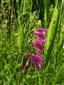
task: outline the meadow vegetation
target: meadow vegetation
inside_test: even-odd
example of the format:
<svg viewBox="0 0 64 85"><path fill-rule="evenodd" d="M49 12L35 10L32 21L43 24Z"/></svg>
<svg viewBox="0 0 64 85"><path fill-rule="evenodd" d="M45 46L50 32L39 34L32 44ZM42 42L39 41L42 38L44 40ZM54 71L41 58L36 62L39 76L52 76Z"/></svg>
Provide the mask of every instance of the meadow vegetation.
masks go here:
<svg viewBox="0 0 64 85"><path fill-rule="evenodd" d="M0 0L0 85L64 85L64 0ZM40 54L40 56L44 58L45 60L42 64L41 62L42 66L41 69L37 70L36 71L32 63L30 63L30 66L26 73L22 73L23 68L26 62L27 55L30 51L31 52L35 54L39 54L38 53L33 46L31 46L29 42L32 40L36 40L39 38L35 36L30 32L38 28L48 29L48 31L46 35L47 39L47 41L45 45L45 50L44 54Z"/></svg>

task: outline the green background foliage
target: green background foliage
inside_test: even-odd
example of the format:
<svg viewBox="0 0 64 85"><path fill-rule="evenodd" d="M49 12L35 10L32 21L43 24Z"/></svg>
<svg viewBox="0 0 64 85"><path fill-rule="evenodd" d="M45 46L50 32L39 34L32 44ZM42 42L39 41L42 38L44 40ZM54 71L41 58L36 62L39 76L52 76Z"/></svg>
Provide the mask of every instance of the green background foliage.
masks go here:
<svg viewBox="0 0 64 85"><path fill-rule="evenodd" d="M0 85L64 85L64 0L53 0L55 1L49 0L0 0ZM37 38L31 34L31 31L35 29L38 28L46 28L48 29L47 38L47 42L45 45L45 54L43 54L40 56L45 58L45 62L41 64L44 66L38 71L37 72L32 64L30 64L30 68L28 70L26 74L22 74L22 70L24 65L26 62L27 53L30 52L37 54L38 54L35 50L30 44L29 46L29 41Z"/></svg>

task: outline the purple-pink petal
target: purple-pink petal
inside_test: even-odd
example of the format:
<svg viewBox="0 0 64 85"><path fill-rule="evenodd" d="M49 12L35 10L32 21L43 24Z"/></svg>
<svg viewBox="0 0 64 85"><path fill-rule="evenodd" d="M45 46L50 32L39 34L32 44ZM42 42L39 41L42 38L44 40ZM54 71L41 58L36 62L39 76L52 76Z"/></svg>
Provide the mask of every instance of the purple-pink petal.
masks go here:
<svg viewBox="0 0 64 85"><path fill-rule="evenodd" d="M48 30L46 29L37 29L33 31L32 32L32 33L38 36L43 39L46 38L46 35L45 35Z"/></svg>
<svg viewBox="0 0 64 85"><path fill-rule="evenodd" d="M34 65L37 70L41 68L42 65L40 63L36 62L34 62Z"/></svg>
<svg viewBox="0 0 64 85"><path fill-rule="evenodd" d="M33 40L31 41L32 45L36 45L40 44L41 45L45 43L47 41L42 39L40 40Z"/></svg>
<svg viewBox="0 0 64 85"><path fill-rule="evenodd" d="M44 31L43 33L37 32L32 33L43 39L46 38L45 33Z"/></svg>
<svg viewBox="0 0 64 85"><path fill-rule="evenodd" d="M29 57L30 60L34 62L40 62L38 63L43 62L44 62L44 59L37 55L33 54L32 53Z"/></svg>
<svg viewBox="0 0 64 85"><path fill-rule="evenodd" d="M44 55L44 47L43 46L41 47L36 47L36 48L39 53L43 53Z"/></svg>
<svg viewBox="0 0 64 85"><path fill-rule="evenodd" d="M38 28L34 31L43 32L48 32L48 29Z"/></svg>
<svg viewBox="0 0 64 85"><path fill-rule="evenodd" d="M29 65L28 61L27 61L22 71L22 73L24 73L28 70L29 66Z"/></svg>
<svg viewBox="0 0 64 85"><path fill-rule="evenodd" d="M39 44L39 41L34 41L36 40L32 41L32 45L36 47L36 50L40 53L44 53L44 46L41 44L45 42L46 41L42 42L41 40Z"/></svg>
<svg viewBox="0 0 64 85"><path fill-rule="evenodd" d="M38 55L33 54L29 54L28 59L29 57L29 59L34 65L36 69L40 69L41 67L41 66L40 62L44 62L44 58L42 58Z"/></svg>

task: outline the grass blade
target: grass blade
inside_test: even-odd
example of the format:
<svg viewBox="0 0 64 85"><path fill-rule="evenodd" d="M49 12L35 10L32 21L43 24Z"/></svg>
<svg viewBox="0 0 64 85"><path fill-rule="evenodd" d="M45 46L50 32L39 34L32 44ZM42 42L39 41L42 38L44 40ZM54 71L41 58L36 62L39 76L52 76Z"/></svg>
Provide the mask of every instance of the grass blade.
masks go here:
<svg viewBox="0 0 64 85"><path fill-rule="evenodd" d="M56 85L56 83L58 76L62 71L63 69L64 71L64 63L59 70L56 74L56 75L53 82L52 81L52 85Z"/></svg>
<svg viewBox="0 0 64 85"><path fill-rule="evenodd" d="M59 11L57 7L57 4L54 9L54 10L50 24L48 32L47 39L46 52L46 57L47 63L49 61L51 52L52 50L53 44L56 34L58 27L57 28L58 24L59 16Z"/></svg>

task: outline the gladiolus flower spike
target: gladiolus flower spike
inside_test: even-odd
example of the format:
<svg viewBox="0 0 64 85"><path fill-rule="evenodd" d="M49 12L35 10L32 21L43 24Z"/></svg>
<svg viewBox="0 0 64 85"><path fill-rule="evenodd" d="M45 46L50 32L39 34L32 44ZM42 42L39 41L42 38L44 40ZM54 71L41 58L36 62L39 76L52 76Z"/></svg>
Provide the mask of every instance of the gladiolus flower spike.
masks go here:
<svg viewBox="0 0 64 85"><path fill-rule="evenodd" d="M29 43L33 45L31 46L35 46L35 47L38 51L40 53L44 53L44 43L48 40L44 39L46 38L46 34L45 36L46 32L49 32L47 31L49 30L45 29L40 28L42 29L39 28L31 32L35 35L36 35L42 39L38 40L33 40ZM44 58L42 58L38 55L31 53L28 54L28 59L22 71L22 73L24 73L28 70L29 66L29 62L32 62L35 67L37 70L41 68L43 66L39 63L44 62Z"/></svg>

